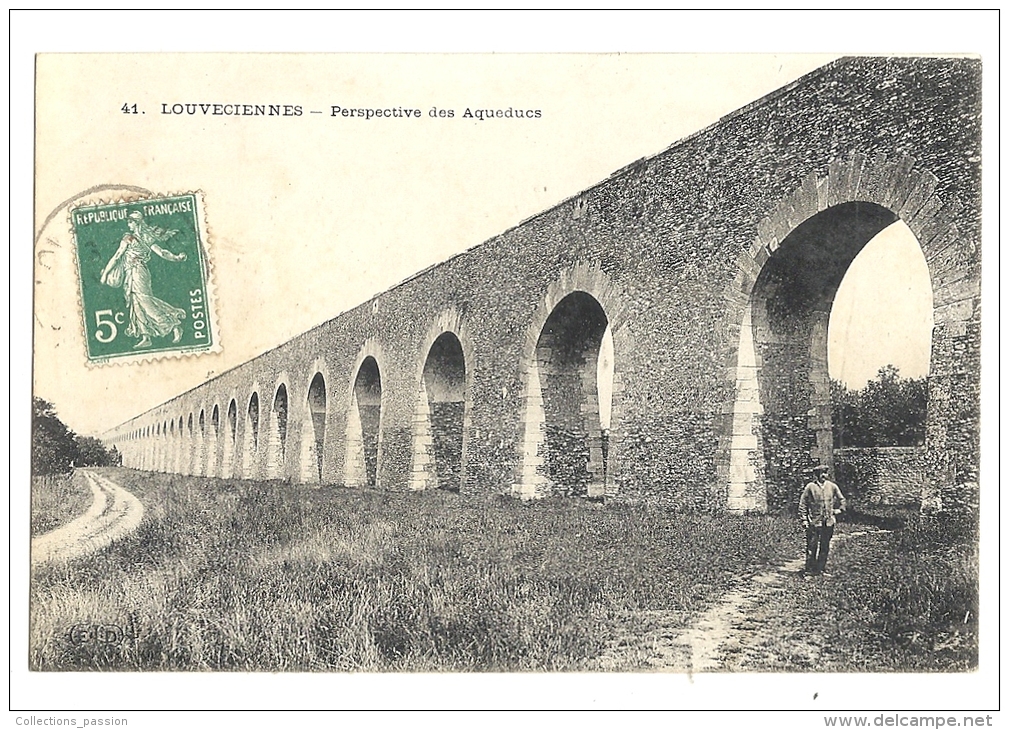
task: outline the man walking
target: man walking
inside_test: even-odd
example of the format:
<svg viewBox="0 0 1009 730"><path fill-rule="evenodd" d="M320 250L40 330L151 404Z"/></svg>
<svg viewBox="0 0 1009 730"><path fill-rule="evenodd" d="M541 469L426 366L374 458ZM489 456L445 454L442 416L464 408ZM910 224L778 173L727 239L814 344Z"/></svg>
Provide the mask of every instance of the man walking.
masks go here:
<svg viewBox="0 0 1009 730"><path fill-rule="evenodd" d="M831 540L836 522L835 516L845 509L846 501L837 484L826 479L828 467L820 465L813 468L814 479L805 486L799 501L799 512L806 529L806 556L804 574L809 575L824 574Z"/></svg>

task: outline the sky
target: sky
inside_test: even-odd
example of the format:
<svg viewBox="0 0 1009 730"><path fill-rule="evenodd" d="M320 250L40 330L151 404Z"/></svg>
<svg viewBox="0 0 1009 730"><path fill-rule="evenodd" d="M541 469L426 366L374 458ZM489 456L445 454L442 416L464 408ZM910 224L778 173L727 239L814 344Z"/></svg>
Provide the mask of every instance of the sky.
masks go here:
<svg viewBox="0 0 1009 730"><path fill-rule="evenodd" d="M876 376L880 368L889 364L897 366L902 377L919 378L928 375L933 321L931 284L926 261L916 238L904 222L899 220L875 236L852 261L835 296L828 327L828 369L831 377L844 383L851 389L859 389Z"/></svg>

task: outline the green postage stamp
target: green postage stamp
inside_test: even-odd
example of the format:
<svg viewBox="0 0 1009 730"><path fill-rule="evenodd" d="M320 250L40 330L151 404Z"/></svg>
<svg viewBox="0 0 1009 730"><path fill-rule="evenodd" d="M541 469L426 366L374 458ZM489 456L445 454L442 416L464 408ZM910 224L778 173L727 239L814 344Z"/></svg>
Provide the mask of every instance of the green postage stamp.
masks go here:
<svg viewBox="0 0 1009 730"><path fill-rule="evenodd" d="M177 353L194 353L216 350L218 336L211 306L209 265L206 250L202 199L196 192L176 195L72 208L70 215L77 256L87 355L89 361L98 364L116 360L145 359Z"/></svg>

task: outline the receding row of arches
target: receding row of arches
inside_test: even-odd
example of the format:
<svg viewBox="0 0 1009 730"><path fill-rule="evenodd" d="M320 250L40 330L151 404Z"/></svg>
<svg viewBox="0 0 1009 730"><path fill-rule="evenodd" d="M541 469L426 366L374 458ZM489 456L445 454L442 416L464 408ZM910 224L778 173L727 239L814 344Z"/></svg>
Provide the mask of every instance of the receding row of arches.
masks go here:
<svg viewBox="0 0 1009 730"><path fill-rule="evenodd" d="M907 233L913 263L901 282L903 298L911 296L910 280L920 280L926 314L934 305L926 250L894 211L873 203L847 202L827 207L756 253L748 276L739 277L740 293L730 292L740 320L734 367L729 369L715 489L725 490L729 510L759 511L788 502L796 478L813 463L832 465L833 455L829 338L830 316L840 287L856 257L885 230ZM619 358L633 355L628 333L613 323L624 321L623 300L598 268L556 281L530 323L520 362L522 389L513 493L530 498L553 494L602 498L614 492L622 410ZM380 350L365 347L351 376L343 405L333 402L324 365L315 366L301 400L292 400L287 383L277 385L266 405L255 388L241 405L232 397L222 412L219 405L147 424L131 431L126 439L144 442L135 466L187 473L254 478L284 477L306 482L341 482L350 486L383 486L385 400ZM400 474L401 461L388 474L416 489L460 489L467 483L474 351L457 328L434 329L418 372L409 473ZM929 316L914 345L929 363L933 322ZM645 434L634 452L657 460L663 457ZM941 414L930 405L928 419L938 429ZM397 412L395 429L401 429L410 414ZM289 446L289 432L300 437L299 451ZM861 336L848 350L866 346L871 337ZM346 428L334 434L334 423ZM291 413L299 419L292 430Z"/></svg>
<svg viewBox="0 0 1009 730"><path fill-rule="evenodd" d="M243 403L236 398L132 429L121 441L142 443L137 451L127 448L140 468L228 478L292 478L304 482L334 481L353 486L378 486L381 480L383 405L383 378L378 356L369 353L360 360L350 387L344 434L332 434L334 406L323 370L313 373L305 393L299 452L290 446L292 404L287 383L280 381L267 401L255 387ZM612 394L613 350L609 321L600 302L586 291L573 291L558 302L540 330L526 376L539 390L540 415L526 422L525 448L538 454L537 476L559 494L595 494L606 480L610 453L608 438ZM433 337L422 366L413 425L412 487L459 490L465 482L470 396L469 379L471 365L458 333L448 330ZM344 455L342 475L329 463L336 440L342 440Z"/></svg>
<svg viewBox="0 0 1009 730"><path fill-rule="evenodd" d="M239 408L237 398L231 398L222 417L220 404L144 426L133 429L115 441L121 445L139 468L192 474L231 477L281 477L287 448L289 402L286 384L280 383L274 392L272 404L266 412L261 408L259 392L253 389L244 412L245 424L241 445L238 440L239 430ZM270 433L264 438L262 421L267 422ZM131 442L140 442L140 449L130 449Z"/></svg>

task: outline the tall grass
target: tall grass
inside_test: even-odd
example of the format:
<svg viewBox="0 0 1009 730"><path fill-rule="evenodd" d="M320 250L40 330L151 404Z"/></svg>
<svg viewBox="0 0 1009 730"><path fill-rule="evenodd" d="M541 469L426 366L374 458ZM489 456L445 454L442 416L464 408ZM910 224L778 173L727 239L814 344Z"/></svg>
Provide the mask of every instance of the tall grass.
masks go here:
<svg viewBox="0 0 1009 730"><path fill-rule="evenodd" d="M83 476L72 472L66 474L36 475L31 478L31 536L35 536L43 534L64 525L88 510L92 500L92 493Z"/></svg>
<svg viewBox="0 0 1009 730"><path fill-rule="evenodd" d="M779 612L791 620L777 619L775 637L748 664L747 669L799 669L816 671L903 672L970 671L978 667L978 571L977 514L953 514L927 518L912 510L895 508L872 508L860 513L856 505L839 525L836 535L869 529L868 535L834 541L828 565L832 577L796 581L779 597Z"/></svg>
<svg viewBox="0 0 1009 730"><path fill-rule="evenodd" d="M846 548L842 564L845 578L829 599L835 610L849 624L857 618L863 629L853 625L851 630L860 632L866 638L861 647L844 640L841 653L853 667L870 668L876 671L964 671L978 667L978 538L976 513L962 513L931 517L908 511L903 516L903 527L874 541L875 550L864 544Z"/></svg>
<svg viewBox="0 0 1009 730"><path fill-rule="evenodd" d="M513 500L434 492L413 494L148 474L119 469L109 473L145 503L145 520L136 533L101 553L62 567L48 566L32 577L30 667L43 670L232 670L443 671L579 670L588 666L628 617L643 610L700 611L740 576L794 555L797 540L792 522L778 518L744 518L677 515L655 509L557 499L526 506ZM112 626L114 640L94 639L94 626Z"/></svg>

